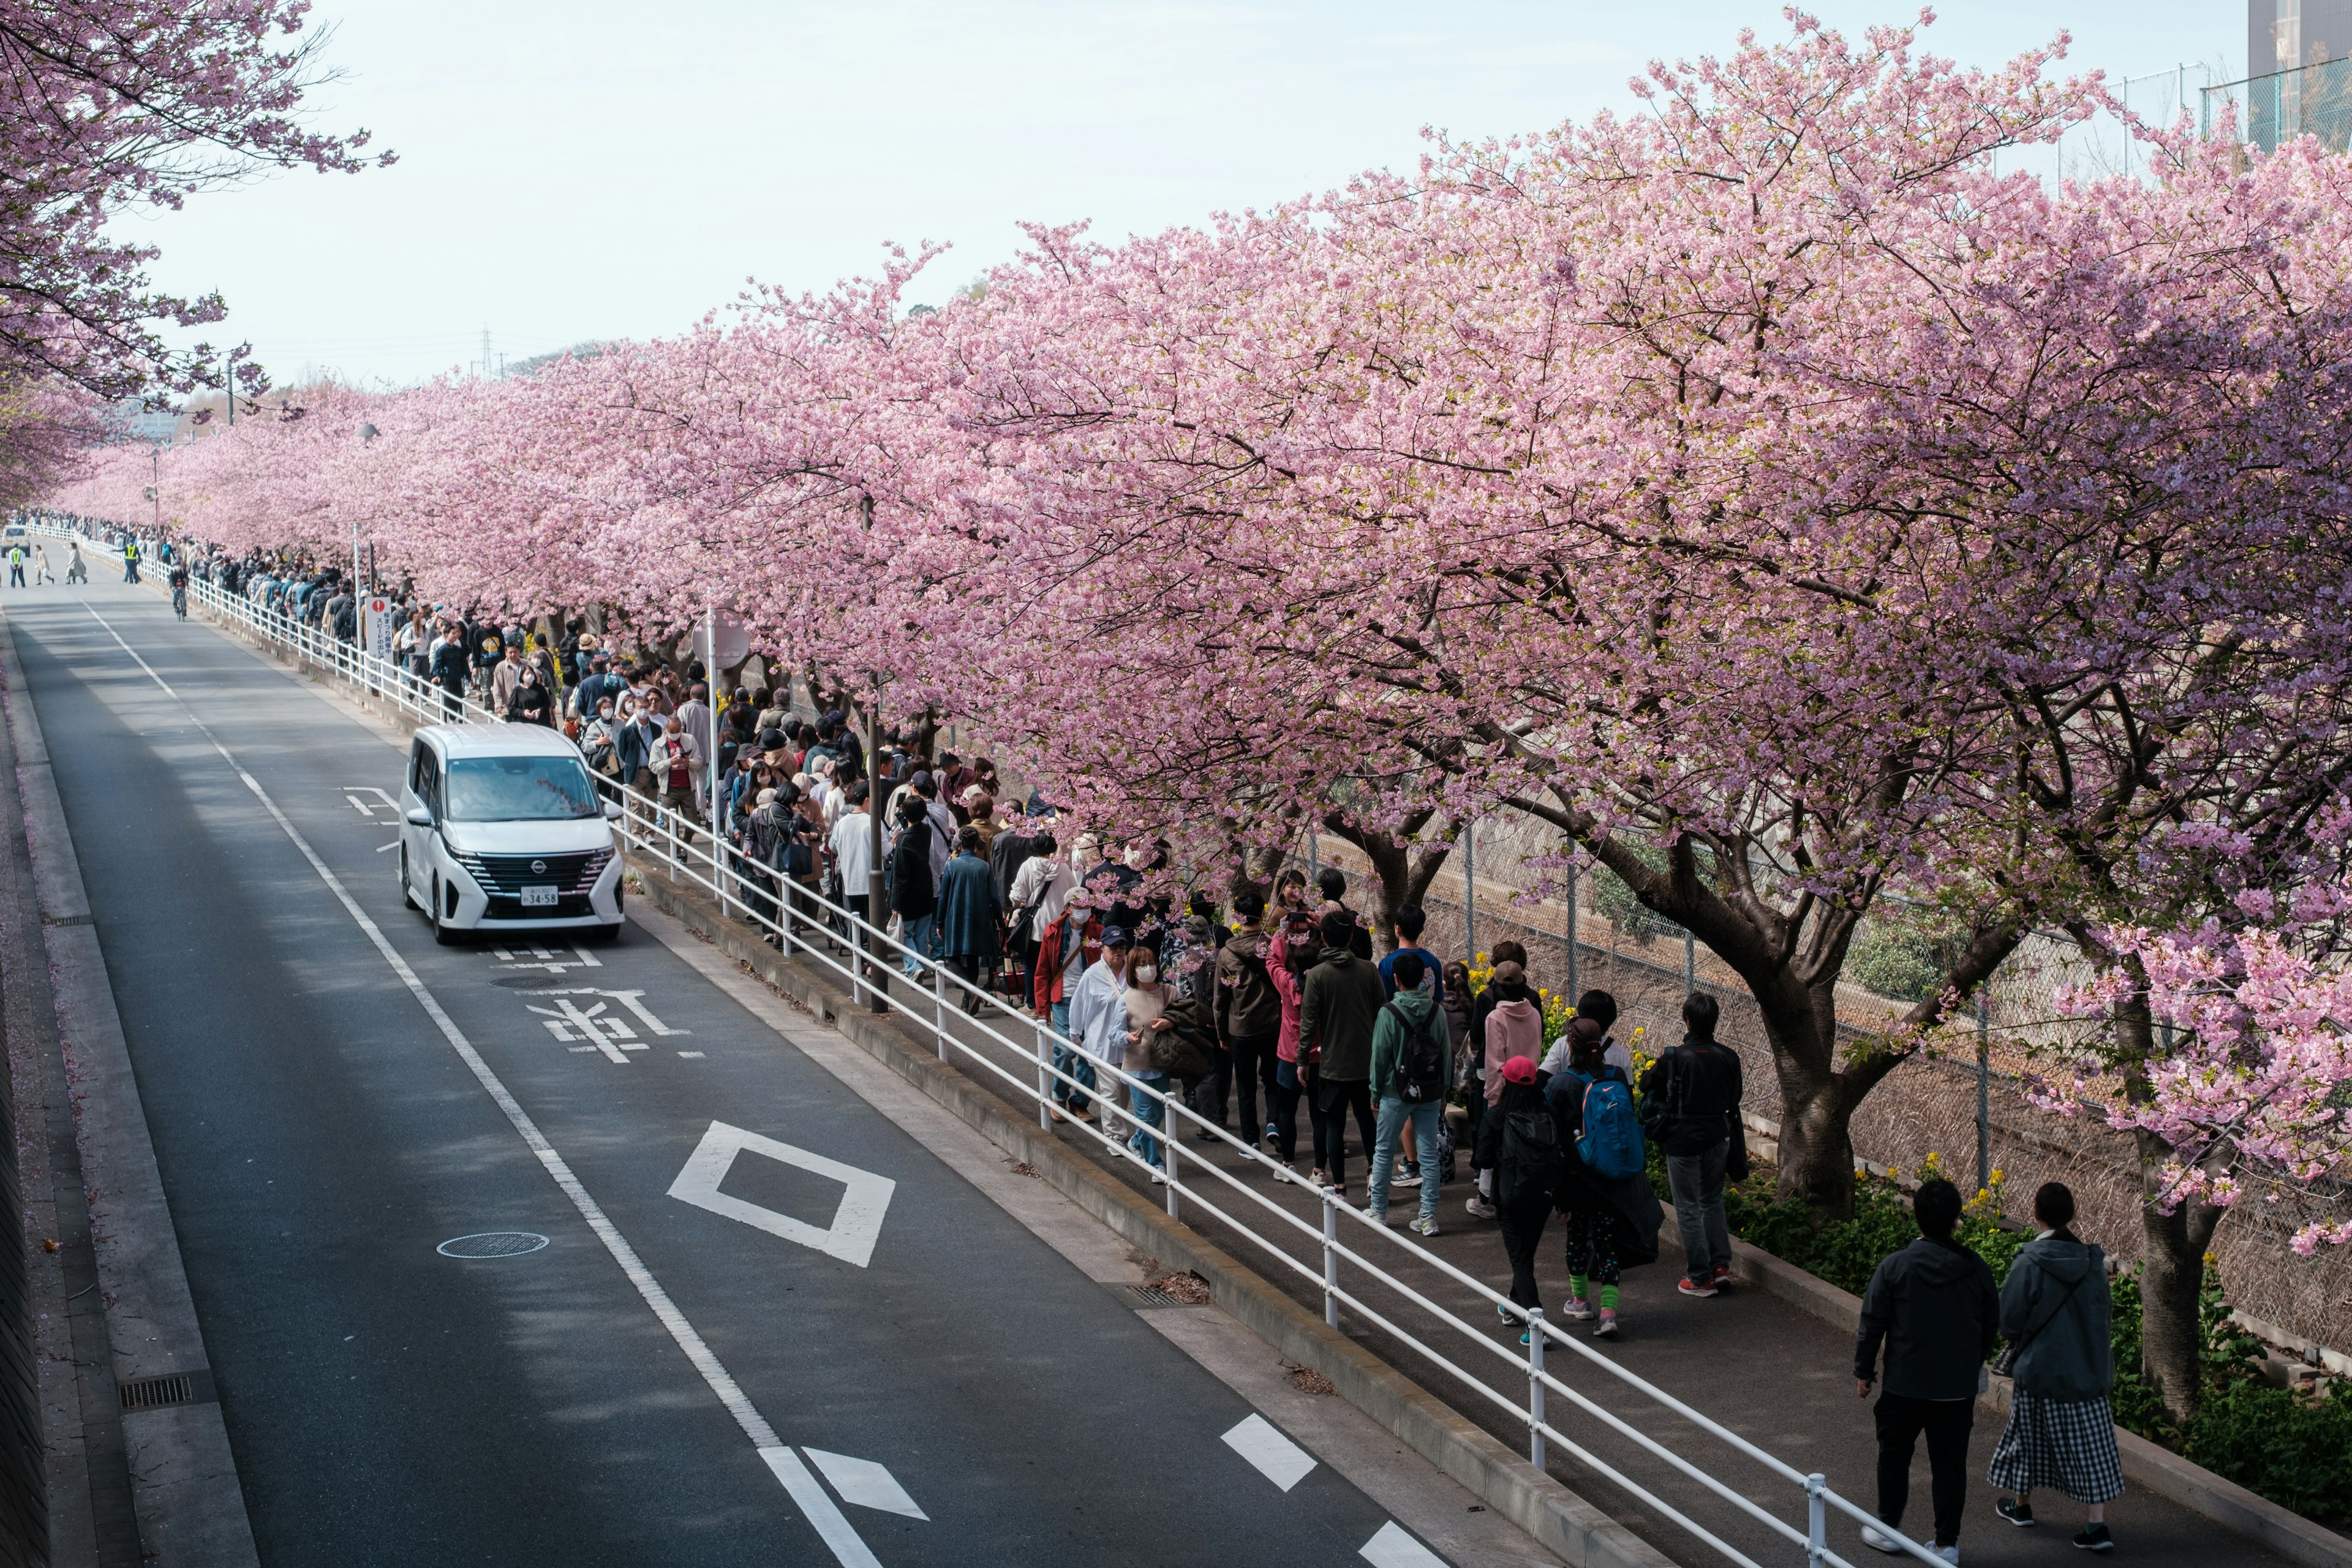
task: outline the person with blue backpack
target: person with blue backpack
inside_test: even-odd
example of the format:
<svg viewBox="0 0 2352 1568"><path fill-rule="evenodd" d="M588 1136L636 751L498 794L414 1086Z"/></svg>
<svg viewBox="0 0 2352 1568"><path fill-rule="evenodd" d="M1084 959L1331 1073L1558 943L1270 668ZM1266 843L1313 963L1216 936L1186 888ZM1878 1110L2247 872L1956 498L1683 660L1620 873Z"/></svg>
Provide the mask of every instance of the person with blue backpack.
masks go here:
<svg viewBox="0 0 2352 1568"><path fill-rule="evenodd" d="M1647 1184L1645 1142L1628 1080L1608 1058L1609 1039L1603 1024L1591 1016L1578 1016L1563 1036L1569 1050L1561 1070L1548 1077L1546 1095L1563 1134L1563 1167L1557 1191L1557 1205L1563 1216L1571 1292L1562 1312L1572 1321L1596 1321L1594 1338L1615 1338L1619 1330L1619 1288L1622 1267L1654 1261L1664 1211Z"/></svg>

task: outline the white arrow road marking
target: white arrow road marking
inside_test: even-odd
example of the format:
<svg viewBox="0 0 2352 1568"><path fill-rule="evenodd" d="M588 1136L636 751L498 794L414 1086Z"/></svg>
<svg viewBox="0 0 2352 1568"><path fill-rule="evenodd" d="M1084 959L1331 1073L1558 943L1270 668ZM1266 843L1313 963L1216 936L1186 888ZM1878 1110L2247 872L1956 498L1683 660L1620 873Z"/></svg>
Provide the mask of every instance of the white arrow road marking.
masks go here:
<svg viewBox="0 0 2352 1568"><path fill-rule="evenodd" d="M779 1445L761 1447L758 1452L831 1549L843 1568L880 1568L879 1563L799 1457L791 1447Z"/></svg>
<svg viewBox="0 0 2352 1568"><path fill-rule="evenodd" d="M928 1516L914 1501L884 1465L872 1461L805 1447L802 1450L846 1503L928 1521Z"/></svg>
<svg viewBox="0 0 2352 1568"><path fill-rule="evenodd" d="M714 1121L668 1191L670 1196L863 1268L868 1266L895 1184L893 1180ZM739 1152L746 1151L841 1182L845 1189L829 1227L819 1227L719 1191Z"/></svg>
<svg viewBox="0 0 2352 1568"><path fill-rule="evenodd" d="M774 1431L572 1170L426 986L272 798L175 692L94 608L85 605L95 620L184 711L300 853L400 980L577 1211L796 1503L844 1568L882 1568L878 1562L797 1454L780 1443Z"/></svg>
<svg viewBox="0 0 2352 1568"><path fill-rule="evenodd" d="M1444 1562L1391 1520L1360 1552L1360 1556L1378 1568L1446 1568Z"/></svg>
<svg viewBox="0 0 2352 1568"><path fill-rule="evenodd" d="M1288 1492L1315 1468L1317 1460L1259 1415L1253 1414L1223 1436L1223 1441L1284 1492Z"/></svg>

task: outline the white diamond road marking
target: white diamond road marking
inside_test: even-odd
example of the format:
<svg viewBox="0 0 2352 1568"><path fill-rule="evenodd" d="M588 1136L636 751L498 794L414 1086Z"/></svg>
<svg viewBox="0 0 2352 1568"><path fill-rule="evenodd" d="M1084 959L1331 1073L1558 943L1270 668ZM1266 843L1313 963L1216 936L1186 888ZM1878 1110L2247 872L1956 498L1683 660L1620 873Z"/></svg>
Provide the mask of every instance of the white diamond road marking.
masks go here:
<svg viewBox="0 0 2352 1568"><path fill-rule="evenodd" d="M858 1506L928 1521L928 1516L915 1502L883 1464L803 1447L802 1452L810 1459L845 1501Z"/></svg>
<svg viewBox="0 0 2352 1568"><path fill-rule="evenodd" d="M668 1191L669 1196L862 1268L868 1266L895 1185L894 1180L714 1121ZM719 1191L738 1153L746 1151L844 1183L845 1191L830 1226L823 1228Z"/></svg>
<svg viewBox="0 0 2352 1568"><path fill-rule="evenodd" d="M1384 1524L1382 1528L1360 1552L1360 1556L1377 1568L1446 1568L1445 1563L1392 1521Z"/></svg>
<svg viewBox="0 0 2352 1568"><path fill-rule="evenodd" d="M1317 1460L1259 1415L1253 1414L1223 1436L1223 1441L1286 1494L1316 1467Z"/></svg>

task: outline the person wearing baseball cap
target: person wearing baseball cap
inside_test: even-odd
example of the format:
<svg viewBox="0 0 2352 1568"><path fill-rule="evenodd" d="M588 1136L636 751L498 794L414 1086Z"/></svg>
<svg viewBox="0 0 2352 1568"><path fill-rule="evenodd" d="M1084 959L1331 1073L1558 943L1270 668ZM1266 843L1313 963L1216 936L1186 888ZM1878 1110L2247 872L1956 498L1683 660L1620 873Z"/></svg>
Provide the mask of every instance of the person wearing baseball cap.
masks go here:
<svg viewBox="0 0 2352 1568"><path fill-rule="evenodd" d="M1542 1088L1549 1078L1531 1055L1511 1055L1497 1064L1500 1093L1478 1124L1482 1168L1496 1172L1496 1206L1512 1273L1509 1299L1515 1308L1497 1308L1506 1321L1525 1321L1527 1311L1543 1306L1534 1269L1542 1235L1553 1209L1561 1164L1559 1131Z"/></svg>
<svg viewBox="0 0 2352 1568"><path fill-rule="evenodd" d="M1092 1088L1094 1075L1085 1058L1116 1068L1123 1065L1129 1021L1125 999L1127 971L1133 949L1131 934L1123 927L1113 925L1103 928L1101 957L1082 974L1070 1010L1070 1029L1085 1057L1078 1058L1074 1074ZM1113 1134L1116 1117L1108 1100L1104 1105L1105 1132ZM1083 1111L1082 1097L1073 1095L1071 1115L1079 1120L1091 1120Z"/></svg>

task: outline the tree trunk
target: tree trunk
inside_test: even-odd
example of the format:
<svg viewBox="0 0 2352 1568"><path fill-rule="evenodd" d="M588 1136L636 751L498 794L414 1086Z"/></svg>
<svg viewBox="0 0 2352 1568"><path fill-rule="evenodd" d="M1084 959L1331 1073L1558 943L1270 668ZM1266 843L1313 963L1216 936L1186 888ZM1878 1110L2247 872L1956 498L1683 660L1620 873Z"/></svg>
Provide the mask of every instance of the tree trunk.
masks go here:
<svg viewBox="0 0 2352 1568"><path fill-rule="evenodd" d="M1323 827L1364 853L1373 868L1372 895L1366 900L1379 949L1383 952L1395 951L1395 925L1400 910L1420 903L1435 874L1451 852L1451 840L1431 844L1416 843L1410 837L1428 821L1430 813L1416 814L1402 825L1407 837L1402 838L1362 826L1341 813L1332 811L1325 816Z"/></svg>
<svg viewBox="0 0 2352 1568"><path fill-rule="evenodd" d="M1765 985L1750 982L1771 1051L1782 1110L1776 1164L1778 1195L1801 1200L1830 1218L1843 1219L1853 1215L1855 1163L1850 1118L1870 1084L1856 1085L1837 1069L1835 999L1832 987L1807 988L1785 972Z"/></svg>
<svg viewBox="0 0 2352 1568"><path fill-rule="evenodd" d="M2195 1415L2201 1397L2200 1300L2205 1270L2204 1258L2224 1210L2203 1205L2182 1204L2169 1215L2160 1213L2152 1201L2143 1201L2141 1211L2144 1253L2139 1280L2142 1309L2141 1372L2158 1395L2171 1422L2183 1426ZM2144 1190L2151 1197L2159 1185L2157 1171L2175 1152L2152 1133L2137 1134Z"/></svg>

